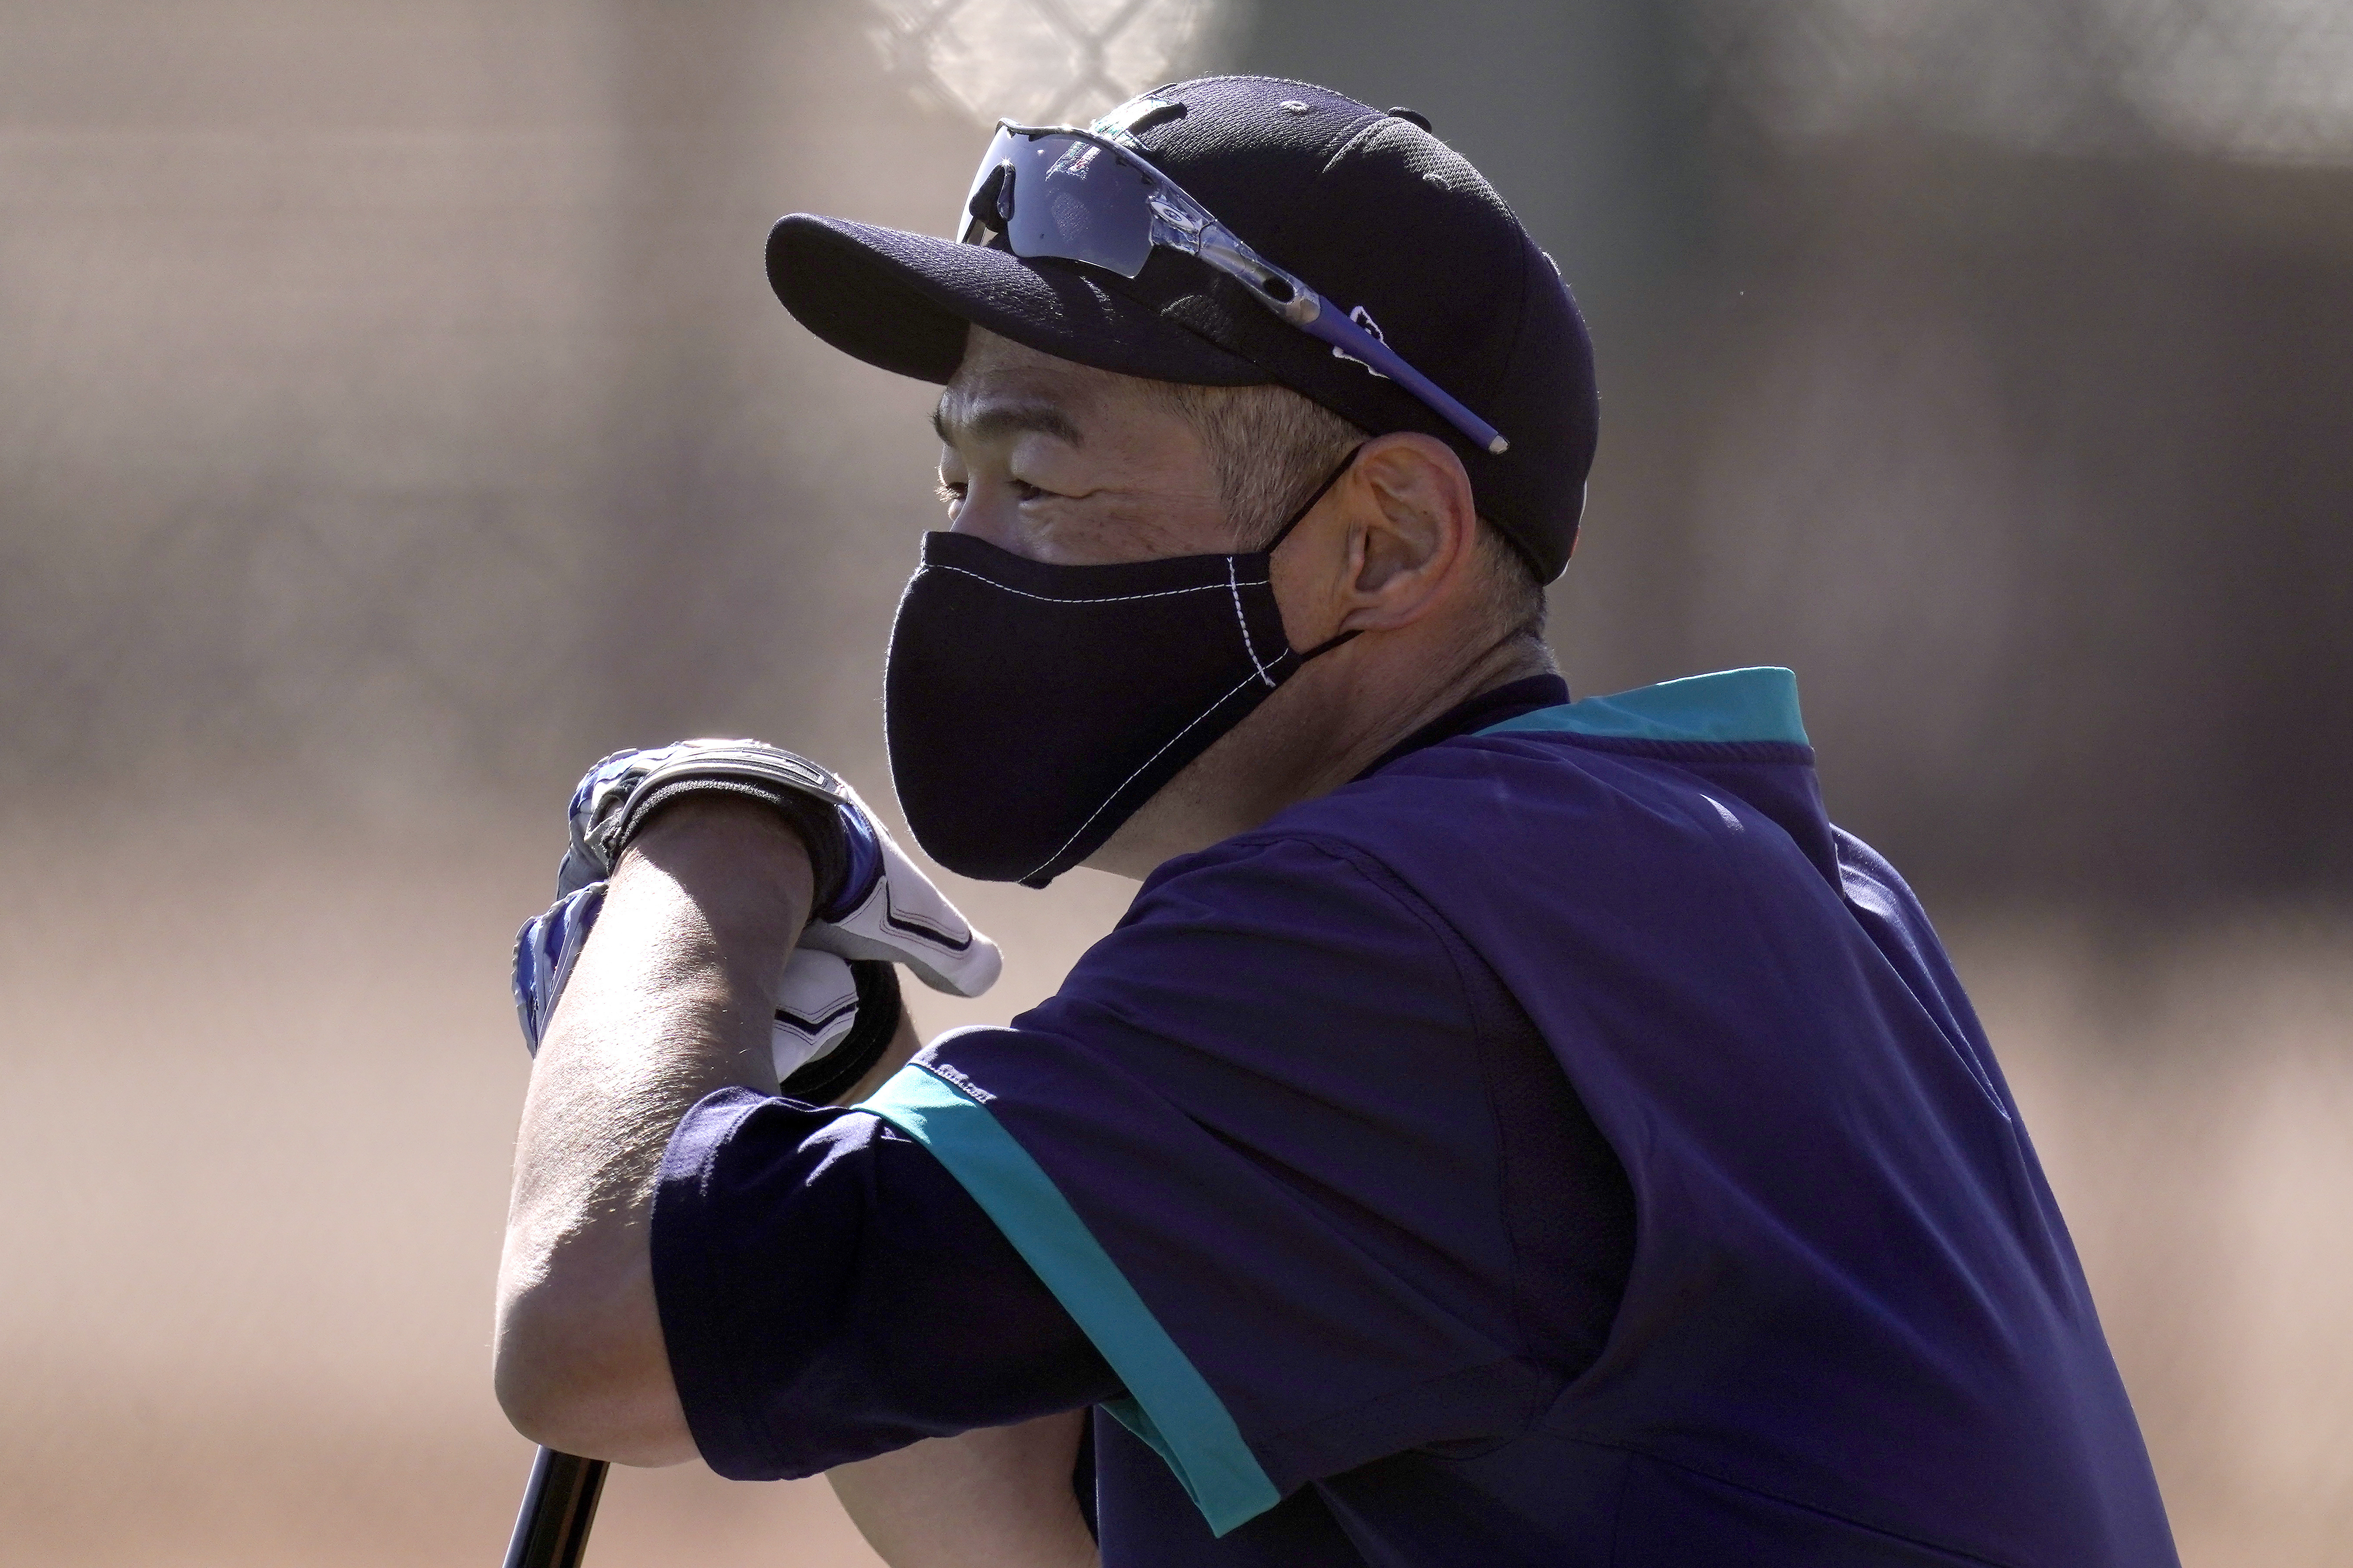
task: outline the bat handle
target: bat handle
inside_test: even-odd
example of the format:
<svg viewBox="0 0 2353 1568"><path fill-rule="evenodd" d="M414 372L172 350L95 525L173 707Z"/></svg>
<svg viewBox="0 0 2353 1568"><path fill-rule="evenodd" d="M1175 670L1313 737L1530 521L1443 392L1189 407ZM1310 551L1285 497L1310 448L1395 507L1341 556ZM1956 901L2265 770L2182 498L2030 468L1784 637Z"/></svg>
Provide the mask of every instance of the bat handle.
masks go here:
<svg viewBox="0 0 2353 1568"><path fill-rule="evenodd" d="M504 1568L578 1568L608 1468L607 1462L573 1456L543 1447L537 1452L504 1562Z"/></svg>

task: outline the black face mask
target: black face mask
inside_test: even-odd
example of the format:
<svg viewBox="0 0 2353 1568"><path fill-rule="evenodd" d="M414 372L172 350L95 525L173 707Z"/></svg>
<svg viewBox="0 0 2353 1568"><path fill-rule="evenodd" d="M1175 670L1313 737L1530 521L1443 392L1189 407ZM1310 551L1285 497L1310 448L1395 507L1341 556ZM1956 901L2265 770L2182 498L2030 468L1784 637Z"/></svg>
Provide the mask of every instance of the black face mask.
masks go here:
<svg viewBox="0 0 2353 1568"><path fill-rule="evenodd" d="M895 786L913 835L934 860L963 875L1040 888L1092 854L1151 796L1308 661L1355 636L1345 632L1303 653L1290 648L1269 578L1271 552L1348 468L1345 461L1259 552L1182 557L1103 565L1053 565L1019 557L967 534L931 532L899 607L886 667L886 736Z"/></svg>

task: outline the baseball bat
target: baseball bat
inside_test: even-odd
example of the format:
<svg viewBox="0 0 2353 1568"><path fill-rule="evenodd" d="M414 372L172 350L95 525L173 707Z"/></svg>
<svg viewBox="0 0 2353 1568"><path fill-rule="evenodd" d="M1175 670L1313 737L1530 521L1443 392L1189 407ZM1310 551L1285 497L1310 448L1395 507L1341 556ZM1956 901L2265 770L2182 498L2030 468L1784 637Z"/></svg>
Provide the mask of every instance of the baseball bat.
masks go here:
<svg viewBox="0 0 2353 1568"><path fill-rule="evenodd" d="M504 1562L504 1568L579 1568L607 1474L607 1462L581 1458L542 1447L537 1452Z"/></svg>

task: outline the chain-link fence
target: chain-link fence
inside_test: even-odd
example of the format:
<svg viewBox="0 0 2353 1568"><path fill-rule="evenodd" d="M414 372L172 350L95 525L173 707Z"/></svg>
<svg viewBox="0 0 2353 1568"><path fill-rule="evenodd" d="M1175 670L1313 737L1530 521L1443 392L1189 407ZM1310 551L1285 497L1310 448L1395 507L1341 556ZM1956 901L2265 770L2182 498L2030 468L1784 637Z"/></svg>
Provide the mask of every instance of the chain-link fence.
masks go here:
<svg viewBox="0 0 2353 1568"><path fill-rule="evenodd" d="M2347 754L2343 416L2353 353L2351 11L2294 0L2066 0L2050 5L1694 0L1681 8L1469 0L1439 17L1399 0L1249 8L1206 0L840 0L830 6L505 12L438 0L406 30L315 22L258 55L198 18L119 58L106 6L10 12L0 62L15 115L0 133L0 652L10 789L123 787L245 759L332 795L422 771L543 784L596 748L683 728L787 731L872 764L876 654L907 548L924 519L923 393L824 352L774 308L757 268L761 228L795 205L936 229L990 117L1071 118L1221 56L1419 107L1511 196L1585 298L1602 352L1606 430L1583 553L1558 595L1572 678L1588 689L1760 659L1799 667L1840 808L1937 886L2070 897L2326 887L2353 868L2329 783Z"/></svg>
<svg viewBox="0 0 2353 1568"><path fill-rule="evenodd" d="M1001 117L1023 123L1082 122L1190 62L1215 58L1237 19L1235 0L872 0L877 19L871 28L889 77L917 98L989 123Z"/></svg>
<svg viewBox="0 0 2353 1568"><path fill-rule="evenodd" d="M2344 164L2353 161L2353 12L2326 0L1704 0L1691 8L1694 37L1727 97L1777 136L1799 141L1901 123L1933 128L2023 153L2093 155L2158 151L2269 163Z"/></svg>

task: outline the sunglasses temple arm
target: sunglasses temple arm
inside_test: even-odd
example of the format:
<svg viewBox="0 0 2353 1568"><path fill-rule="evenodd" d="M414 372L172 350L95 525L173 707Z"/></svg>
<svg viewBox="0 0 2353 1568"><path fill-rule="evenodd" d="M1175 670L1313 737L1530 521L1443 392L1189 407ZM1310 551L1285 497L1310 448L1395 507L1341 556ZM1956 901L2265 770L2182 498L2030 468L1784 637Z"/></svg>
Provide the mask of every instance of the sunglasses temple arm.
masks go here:
<svg viewBox="0 0 2353 1568"><path fill-rule="evenodd" d="M1216 221L1206 210L1134 152L1091 133L1072 132L1136 164L1195 220L1181 224L1169 223L1167 212L1155 213L1152 240L1191 255L1241 281L1266 308L1314 337L1370 366L1414 395L1485 451L1500 456L1510 443L1494 428L1438 386L1317 292L1305 289L1299 279L1268 264ZM999 138L1019 130L1000 121ZM983 167L997 154L994 142ZM1271 287L1278 279L1284 288Z"/></svg>
<svg viewBox="0 0 2353 1568"><path fill-rule="evenodd" d="M1419 373L1393 351L1319 295L1316 315L1300 325L1308 334L1368 364L1423 402L1484 450L1499 456L1509 448L1507 440L1495 429Z"/></svg>

